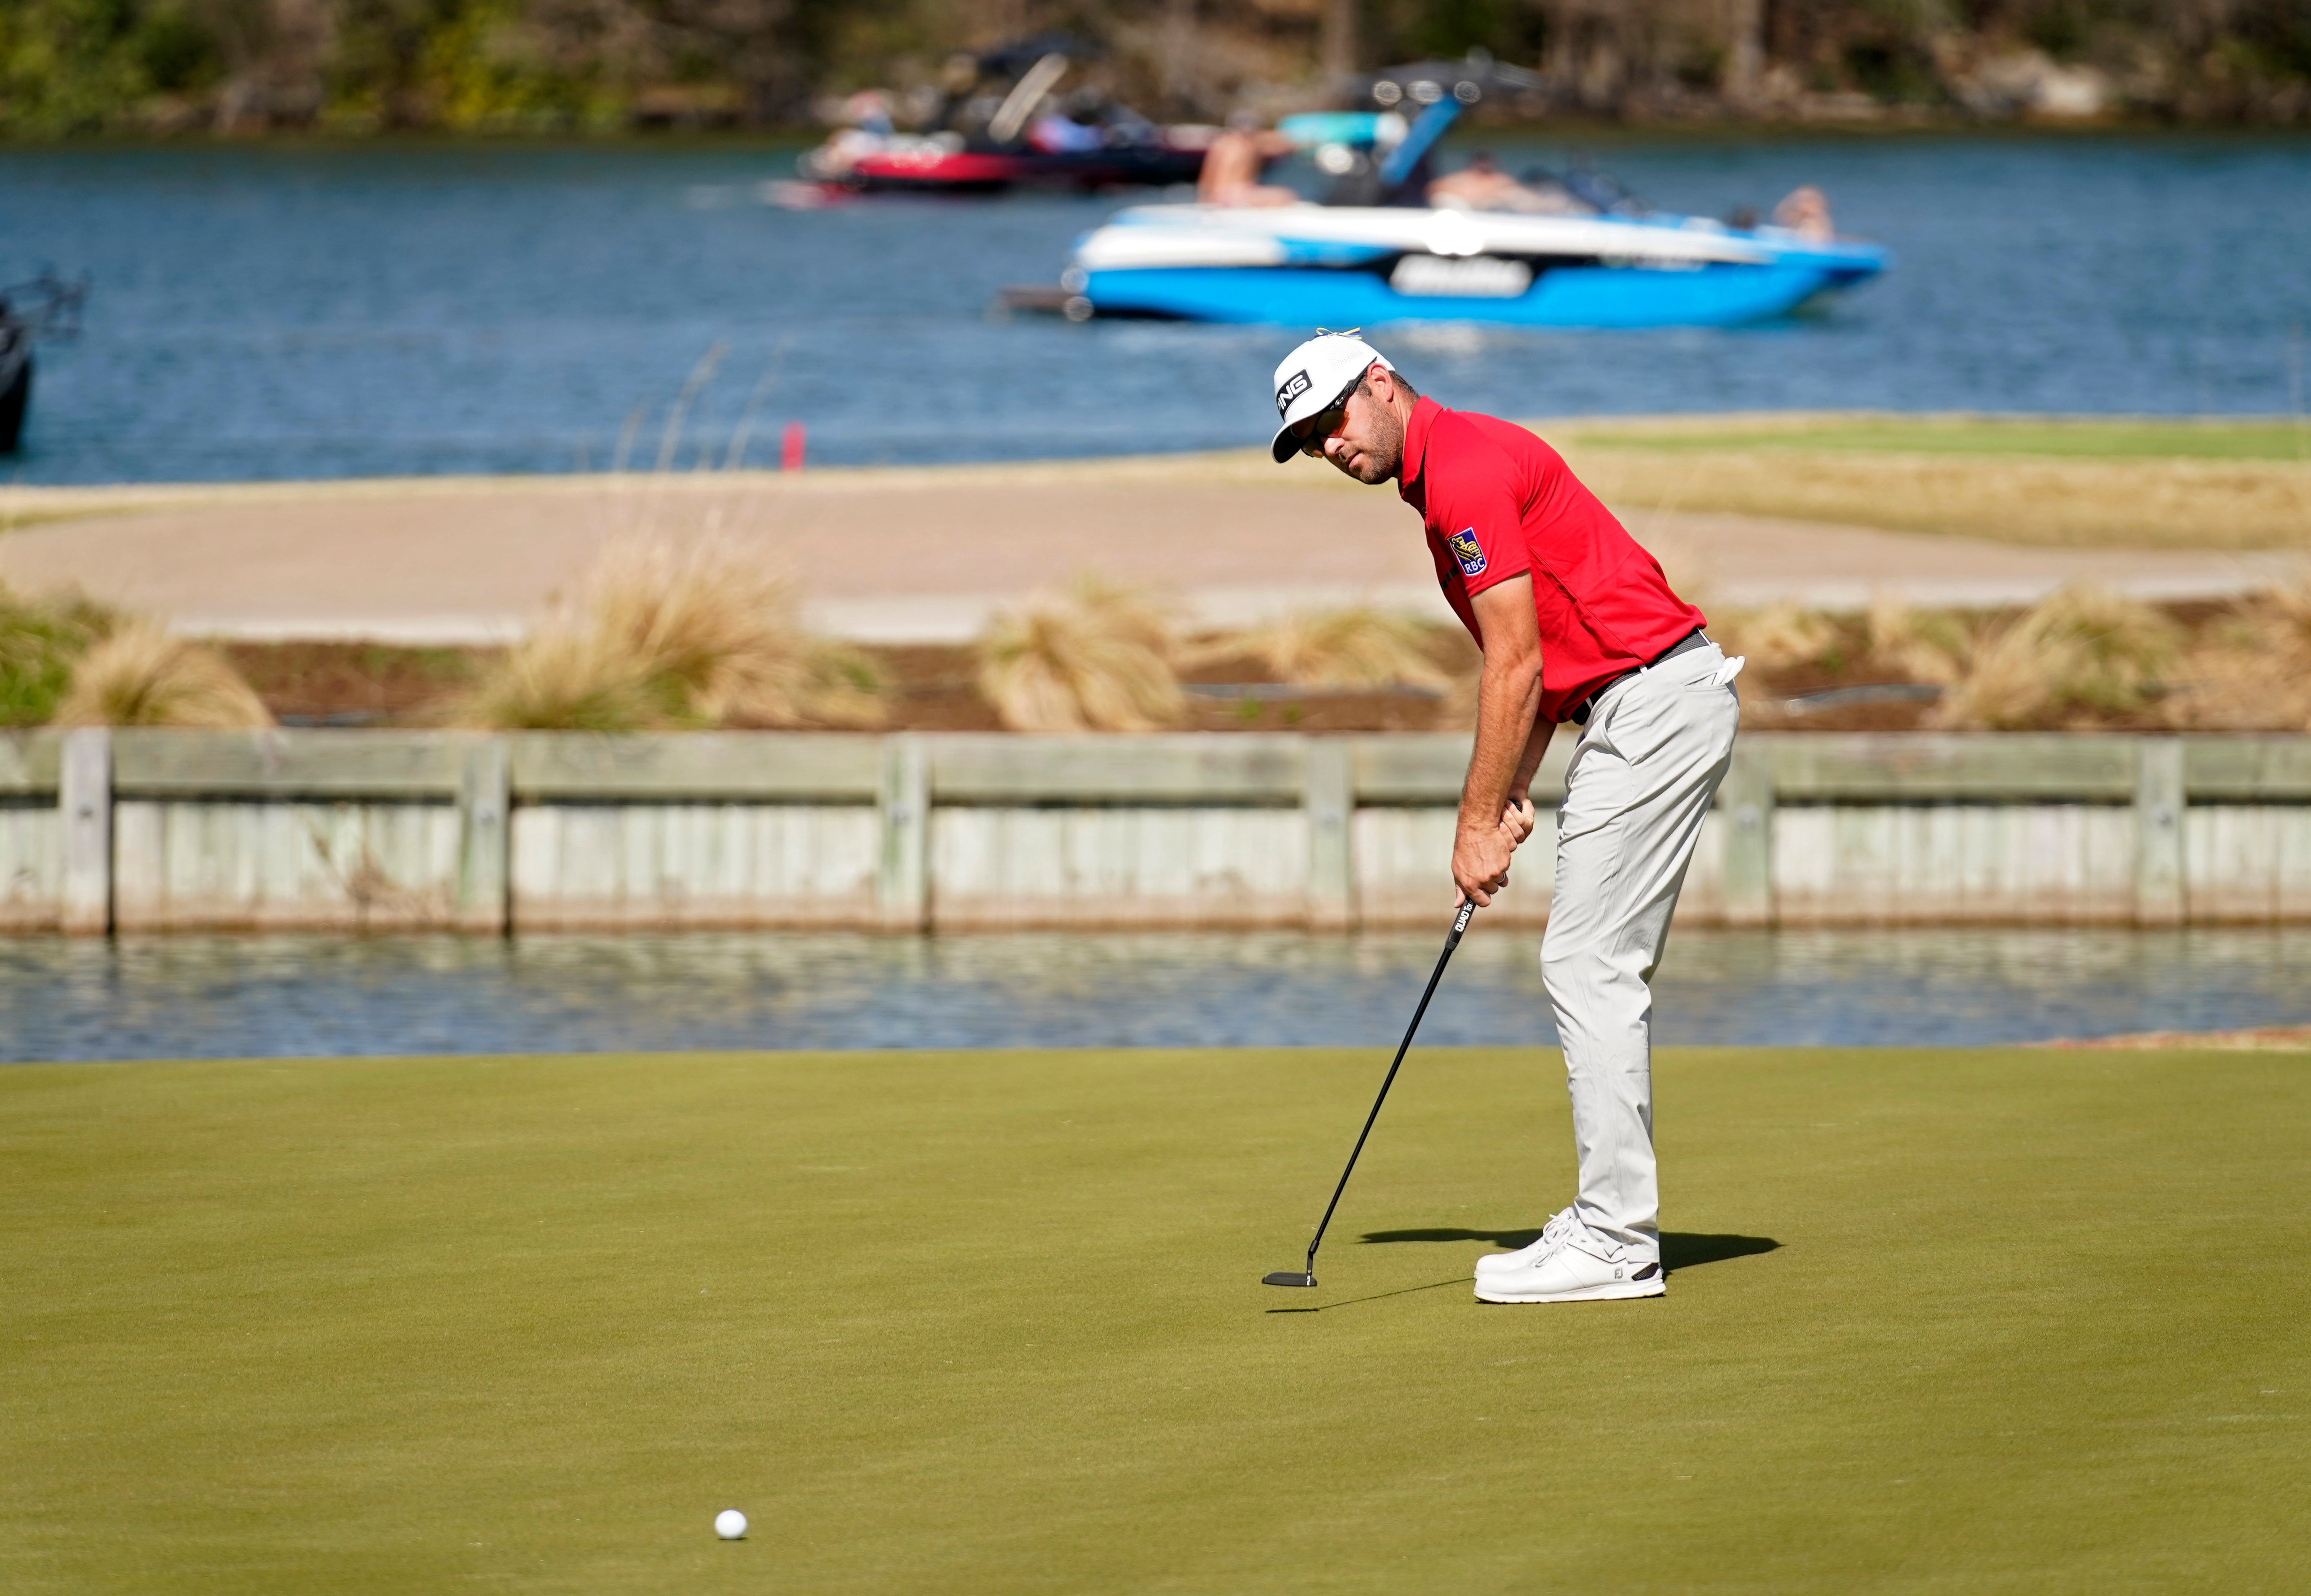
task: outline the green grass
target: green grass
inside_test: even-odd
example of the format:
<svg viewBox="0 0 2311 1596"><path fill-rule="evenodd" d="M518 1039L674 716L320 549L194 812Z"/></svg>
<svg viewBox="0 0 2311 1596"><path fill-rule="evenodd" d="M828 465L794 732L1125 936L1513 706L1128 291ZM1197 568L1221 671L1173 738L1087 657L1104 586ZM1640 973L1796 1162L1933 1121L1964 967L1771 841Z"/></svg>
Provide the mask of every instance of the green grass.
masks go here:
<svg viewBox="0 0 2311 1596"><path fill-rule="evenodd" d="M1539 1223L1571 1178L1561 1076L1553 1054L1417 1051L1321 1259L1318 1293L1265 1290L1257 1277L1295 1261L1379 1074L1378 1054L1336 1051L705 1056L11 1067L0 1077L0 1587L11 1592L2245 1592L2296 1589L2311 1556L2311 1212L2303 1200L2311 1059L2290 1055L1991 1051L1676 1051L1658 1069L1673 1280L1665 1300L1556 1308L1480 1308L1464 1278L1475 1254ZM710 1517L734 1504L754 1520L751 1539L717 1544Z"/></svg>
<svg viewBox="0 0 2311 1596"><path fill-rule="evenodd" d="M1784 419L1756 416L1645 418L1623 424L1565 422L1552 430L1588 446L1670 452L1730 449L1862 451L1960 456L2142 460L2173 459L2311 461L2311 422L2287 419L2062 418L2024 416L1800 414Z"/></svg>
<svg viewBox="0 0 2311 1596"><path fill-rule="evenodd" d="M73 670L80 656L107 632L116 618L100 606L75 597L47 601L26 601L0 586L0 727L38 726L51 718L69 689Z"/></svg>

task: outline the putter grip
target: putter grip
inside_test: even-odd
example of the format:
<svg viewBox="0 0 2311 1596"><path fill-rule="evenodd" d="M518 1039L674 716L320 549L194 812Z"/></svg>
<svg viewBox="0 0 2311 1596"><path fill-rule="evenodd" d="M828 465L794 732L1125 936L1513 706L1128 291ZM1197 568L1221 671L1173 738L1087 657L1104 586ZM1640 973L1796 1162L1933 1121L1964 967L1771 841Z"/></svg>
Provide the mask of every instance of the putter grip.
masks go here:
<svg viewBox="0 0 2311 1596"><path fill-rule="evenodd" d="M1463 898L1451 929L1450 942L1456 945L1470 922L1477 907L1474 901Z"/></svg>

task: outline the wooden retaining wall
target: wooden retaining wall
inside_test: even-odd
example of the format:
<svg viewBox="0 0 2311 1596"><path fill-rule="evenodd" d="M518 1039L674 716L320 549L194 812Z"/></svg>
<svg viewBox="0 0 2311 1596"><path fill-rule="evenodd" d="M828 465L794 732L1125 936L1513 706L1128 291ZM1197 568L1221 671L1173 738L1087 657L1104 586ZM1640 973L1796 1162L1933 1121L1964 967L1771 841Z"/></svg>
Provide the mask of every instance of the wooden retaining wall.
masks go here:
<svg viewBox="0 0 2311 1596"><path fill-rule="evenodd" d="M0 929L87 933L223 928L508 929L568 928L1430 925L1449 906L1448 858L1465 736L1040 737L969 735L683 734L624 737L308 730L253 734L96 730L0 736ZM1748 734L1705 831L1679 912L1687 920L1718 924L2268 922L2311 920L2311 737ZM1496 913L1535 923L1548 912L1545 834ZM1571 746L1554 747L1539 788L1552 795Z"/></svg>

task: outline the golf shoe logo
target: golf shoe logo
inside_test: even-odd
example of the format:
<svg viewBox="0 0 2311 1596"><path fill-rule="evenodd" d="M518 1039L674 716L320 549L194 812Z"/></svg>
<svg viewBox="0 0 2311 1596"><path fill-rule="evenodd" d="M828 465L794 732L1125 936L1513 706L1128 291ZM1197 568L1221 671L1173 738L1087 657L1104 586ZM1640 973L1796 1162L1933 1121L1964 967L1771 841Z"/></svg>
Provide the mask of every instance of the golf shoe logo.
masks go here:
<svg viewBox="0 0 2311 1596"><path fill-rule="evenodd" d="M1487 559L1475 535L1474 528L1470 527L1451 536L1446 541L1464 576L1473 576L1482 573L1487 568Z"/></svg>
<svg viewBox="0 0 2311 1596"><path fill-rule="evenodd" d="M1280 416L1286 413L1293 400L1308 391L1312 385L1309 374L1304 369L1296 372L1278 389L1276 398L1277 406Z"/></svg>

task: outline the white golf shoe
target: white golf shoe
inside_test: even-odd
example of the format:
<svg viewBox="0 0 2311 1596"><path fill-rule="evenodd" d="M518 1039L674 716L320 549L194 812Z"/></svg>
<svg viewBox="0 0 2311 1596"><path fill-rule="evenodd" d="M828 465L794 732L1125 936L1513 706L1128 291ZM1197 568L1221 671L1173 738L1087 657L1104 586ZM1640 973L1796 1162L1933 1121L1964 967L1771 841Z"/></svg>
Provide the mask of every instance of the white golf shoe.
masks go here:
<svg viewBox="0 0 2311 1596"><path fill-rule="evenodd" d="M1475 1267L1476 1277L1480 1280L1497 1271L1521 1269L1537 1262L1555 1249L1576 1225L1574 1208L1569 1207L1550 1218L1536 1241L1517 1251L1479 1256Z"/></svg>
<svg viewBox="0 0 2311 1596"><path fill-rule="evenodd" d="M1487 1270L1477 1277L1474 1292L1478 1301L1499 1304L1548 1303L1622 1299L1661 1295L1665 1289L1663 1269L1658 1260L1637 1261L1624 1247L1595 1236L1584 1228L1567 1233L1555 1247L1522 1266Z"/></svg>

